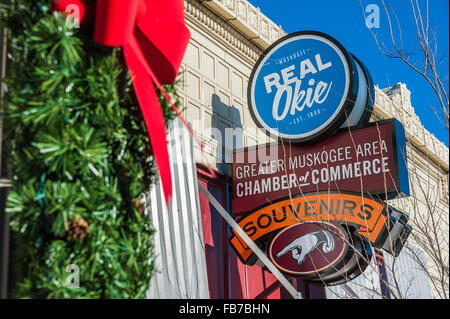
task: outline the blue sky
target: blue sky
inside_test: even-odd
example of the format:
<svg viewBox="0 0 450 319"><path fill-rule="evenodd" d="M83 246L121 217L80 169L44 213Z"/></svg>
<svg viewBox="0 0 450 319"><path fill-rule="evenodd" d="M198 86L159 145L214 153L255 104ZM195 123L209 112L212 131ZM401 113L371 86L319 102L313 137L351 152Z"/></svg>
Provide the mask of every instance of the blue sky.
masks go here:
<svg viewBox="0 0 450 319"><path fill-rule="evenodd" d="M399 82L405 83L411 92L411 101L416 113L425 127L439 139L449 146L449 131L439 120L431 107L439 108L436 96L425 79L412 70L401 61L387 58L378 49L373 36L365 24L363 8L373 3L378 6L380 10L379 28L372 29L389 48L390 39L388 22L382 5L381 0L294 0L248 0L255 6L260 8L262 13L281 26L288 33L304 30L314 30L323 32L332 36L342 43L346 49L361 59L370 71L374 81L381 88L392 86ZM438 55L443 58L440 69L448 93L449 55L449 0L429 0L429 17L430 25L436 29L438 49ZM411 53L411 61L420 61L421 55L419 49L410 1L406 0L386 1L386 3L391 6L397 17L401 27L404 47ZM425 13L425 0L418 0L423 16ZM395 17L393 22L395 27Z"/></svg>

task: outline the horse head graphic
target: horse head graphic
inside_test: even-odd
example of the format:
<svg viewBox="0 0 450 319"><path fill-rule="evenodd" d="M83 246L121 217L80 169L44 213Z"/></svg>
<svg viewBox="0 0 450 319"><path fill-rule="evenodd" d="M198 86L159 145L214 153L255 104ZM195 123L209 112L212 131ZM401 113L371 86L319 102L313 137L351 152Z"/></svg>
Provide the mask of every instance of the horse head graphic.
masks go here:
<svg viewBox="0 0 450 319"><path fill-rule="evenodd" d="M328 230L323 229L323 230L316 231L302 236L295 239L281 250L276 256L276 259L284 255L290 251L293 259L297 261L297 265L300 266L304 261L307 255L312 252L323 242L322 251L325 253L329 253L333 251L335 246L334 240L332 236Z"/></svg>

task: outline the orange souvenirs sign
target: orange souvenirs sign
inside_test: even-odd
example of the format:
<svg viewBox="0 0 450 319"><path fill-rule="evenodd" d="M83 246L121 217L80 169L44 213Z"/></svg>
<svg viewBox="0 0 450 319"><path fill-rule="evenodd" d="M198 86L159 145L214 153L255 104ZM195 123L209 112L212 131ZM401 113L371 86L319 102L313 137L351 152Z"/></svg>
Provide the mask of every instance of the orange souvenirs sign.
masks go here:
<svg viewBox="0 0 450 319"><path fill-rule="evenodd" d="M239 221L239 225L253 241L263 243L271 239L285 228L298 224L309 222L333 224L338 225L346 225L346 229L367 240L375 247L381 247L387 238L392 223L386 210L386 205L380 201L354 192L323 192L298 195L292 198L279 201L257 209ZM252 251L234 231L229 241L244 264L253 264L256 260Z"/></svg>

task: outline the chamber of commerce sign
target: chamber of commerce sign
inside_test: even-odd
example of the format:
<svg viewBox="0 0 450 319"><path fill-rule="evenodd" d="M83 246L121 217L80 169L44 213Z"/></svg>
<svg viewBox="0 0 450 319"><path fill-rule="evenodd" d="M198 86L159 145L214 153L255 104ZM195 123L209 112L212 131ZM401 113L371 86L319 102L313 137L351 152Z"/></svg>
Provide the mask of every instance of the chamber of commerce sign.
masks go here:
<svg viewBox="0 0 450 319"><path fill-rule="evenodd" d="M343 129L338 133L318 143L312 145L294 144L276 144L245 149L235 151L233 161L233 211L237 213L250 211L264 203L268 203L290 195L294 195L316 191L337 190L368 193L384 198L390 198L409 195L409 187L406 163L406 155L404 130L400 122L392 119L380 122L374 123L367 127L353 130Z"/></svg>

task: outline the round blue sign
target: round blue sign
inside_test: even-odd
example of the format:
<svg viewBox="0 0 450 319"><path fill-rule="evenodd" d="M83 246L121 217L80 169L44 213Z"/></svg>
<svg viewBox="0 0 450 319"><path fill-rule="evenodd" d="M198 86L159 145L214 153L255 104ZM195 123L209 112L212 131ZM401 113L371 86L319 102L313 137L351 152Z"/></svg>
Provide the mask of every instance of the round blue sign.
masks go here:
<svg viewBox="0 0 450 319"><path fill-rule="evenodd" d="M355 102L354 73L354 65L348 53L338 42L329 36L322 33L311 31L303 31L291 34L277 41L265 51L256 64L251 75L248 88L248 100L251 113L256 123L270 133L282 138L291 139L301 142L310 141L322 135L326 132L334 131L342 125L351 111Z"/></svg>
<svg viewBox="0 0 450 319"><path fill-rule="evenodd" d="M354 63L355 68L358 72L355 72L355 79L358 83L358 91L356 101L351 113L348 116L346 120L342 125L341 128L346 128L354 126L365 127L369 121L373 111L374 100L375 96L373 82L370 73L363 63L351 53L351 57Z"/></svg>

